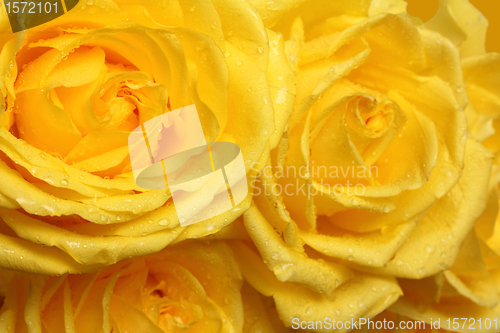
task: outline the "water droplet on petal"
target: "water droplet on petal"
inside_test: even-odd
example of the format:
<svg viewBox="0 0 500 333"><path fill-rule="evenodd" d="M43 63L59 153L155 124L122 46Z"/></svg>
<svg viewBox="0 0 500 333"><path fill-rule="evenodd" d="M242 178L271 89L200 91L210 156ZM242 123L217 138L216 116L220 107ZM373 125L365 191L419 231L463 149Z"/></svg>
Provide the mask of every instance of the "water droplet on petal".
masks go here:
<svg viewBox="0 0 500 333"><path fill-rule="evenodd" d="M166 218L164 219L160 219L162 220L158 221L158 224L164 226L168 225L170 221L168 220L170 219Z"/></svg>

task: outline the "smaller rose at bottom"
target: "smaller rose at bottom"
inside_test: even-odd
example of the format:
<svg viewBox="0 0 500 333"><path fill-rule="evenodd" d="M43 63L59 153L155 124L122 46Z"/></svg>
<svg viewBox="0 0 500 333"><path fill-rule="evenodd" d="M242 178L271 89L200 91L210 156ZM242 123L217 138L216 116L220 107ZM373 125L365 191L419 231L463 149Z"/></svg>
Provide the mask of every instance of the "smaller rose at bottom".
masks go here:
<svg viewBox="0 0 500 333"><path fill-rule="evenodd" d="M244 324L243 315L244 311L241 292L243 283L240 272L227 245L222 242L192 242L188 241L148 256L125 260L96 272L76 275L48 276L19 274L10 279L3 306L0 310L0 332L183 332L242 332Z"/></svg>

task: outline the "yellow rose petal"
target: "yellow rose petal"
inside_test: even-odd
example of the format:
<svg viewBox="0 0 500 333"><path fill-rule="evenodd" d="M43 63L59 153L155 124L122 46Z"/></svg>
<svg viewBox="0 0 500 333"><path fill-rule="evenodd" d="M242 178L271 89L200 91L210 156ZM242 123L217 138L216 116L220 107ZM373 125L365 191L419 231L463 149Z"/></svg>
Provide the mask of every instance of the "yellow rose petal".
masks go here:
<svg viewBox="0 0 500 333"><path fill-rule="evenodd" d="M16 108L24 110L16 115L16 122L19 129L20 138L37 148L52 153L58 153L63 156L67 155L81 139L81 135L73 122L67 113L61 108L56 106L50 102L48 93L41 90L28 90L17 94ZM40 128L44 129L42 132Z"/></svg>
<svg viewBox="0 0 500 333"><path fill-rule="evenodd" d="M395 14L406 11L407 2L400 0L372 0L370 4L369 15L373 16L377 15L381 13L390 13Z"/></svg>
<svg viewBox="0 0 500 333"><path fill-rule="evenodd" d="M243 275L248 282L261 293L267 296L273 296L279 314L286 326L291 326L293 317L306 321L322 320L333 317L337 321L348 321L352 318L371 317L376 315L398 299L401 291L393 279L359 274L341 286L328 297L317 293L310 289L291 282L280 282L265 266L255 252L242 242L234 242L232 245L238 261L240 262Z"/></svg>
<svg viewBox="0 0 500 333"><path fill-rule="evenodd" d="M84 137L66 158L66 162L72 164L81 160L90 158L97 155L102 154L108 151L122 147L127 146L128 142L128 132L93 131Z"/></svg>
<svg viewBox="0 0 500 333"><path fill-rule="evenodd" d="M397 276L411 278L419 278L431 275L452 266L457 254L458 248L473 226L472 222L480 215L485 206L485 197L488 184L491 159L491 155L474 140L468 140L466 148L466 161L462 175L457 185L451 190L450 194L440 199L425 216L408 240L403 244L392 261L383 269L376 270L393 274Z"/></svg>
<svg viewBox="0 0 500 333"><path fill-rule="evenodd" d="M500 54L496 53L489 53L467 58L463 60L464 76L467 87L467 91L476 110L479 114L493 116L499 116L500 98L500 82L498 78L500 73Z"/></svg>
<svg viewBox="0 0 500 333"><path fill-rule="evenodd" d="M270 139L270 149L274 149L278 143L288 125L288 120L293 108L296 90L295 87L296 80L291 68L287 61L284 49L285 45L282 36L277 34L270 30L266 30L269 40L270 47L269 56L269 63L267 69L267 74L274 111L275 117L275 130ZM258 52L264 52L264 48L260 48Z"/></svg>
<svg viewBox="0 0 500 333"><path fill-rule="evenodd" d="M283 282L294 282L306 286L323 294L328 295L332 294L338 286L342 284L351 278L352 272L344 267L334 263L322 262L305 257L298 248L289 248L274 231L272 227L259 212L255 206L252 206L244 215L245 226L253 241L262 256L264 261L267 265L274 273L277 279ZM311 280L310 271L317 271Z"/></svg>
<svg viewBox="0 0 500 333"><path fill-rule="evenodd" d="M344 237L343 233L343 229L335 226L325 219L321 219L318 223L318 228L319 234L308 232L301 232L300 235L306 244L328 256L334 257L365 266L382 267L394 257L395 253L399 250L400 246L411 234L417 226L417 221L413 221L395 226L387 226L383 227L378 231L356 234L349 238ZM343 222L348 224L348 221ZM379 245L384 243L384 246Z"/></svg>
<svg viewBox="0 0 500 333"><path fill-rule="evenodd" d="M118 297L112 295L111 302L111 310L114 314L113 319L116 324L116 328L121 331L140 332L145 332L160 333L165 332L156 325L139 309L123 301Z"/></svg>
<svg viewBox="0 0 500 333"><path fill-rule="evenodd" d="M436 31L452 41L460 50L464 58L485 53L485 47L486 33L488 22L484 16L472 4L465 0L441 0L438 11L435 17L425 24L426 28L432 30Z"/></svg>

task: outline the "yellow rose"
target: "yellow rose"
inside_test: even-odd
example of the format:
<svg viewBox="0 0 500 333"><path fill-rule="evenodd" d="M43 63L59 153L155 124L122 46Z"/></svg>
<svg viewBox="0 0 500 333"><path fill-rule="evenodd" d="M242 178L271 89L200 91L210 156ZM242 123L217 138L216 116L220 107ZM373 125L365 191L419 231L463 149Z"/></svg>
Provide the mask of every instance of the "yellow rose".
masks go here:
<svg viewBox="0 0 500 333"><path fill-rule="evenodd" d="M48 274L88 272L127 258L157 252L169 244L214 233L240 215L250 205L250 196L237 207L213 219L187 227L180 227L169 190L146 190L137 186L132 176L127 141L130 131L146 121L164 113L191 104L196 104L207 141L235 142L241 149L248 170L271 147L275 147L282 133L293 105L294 76L285 56L282 36L266 29L256 10L247 3L229 0L205 1L123 1L95 0L81 3L67 14L48 23L16 34L3 33L0 57L0 89L4 102L0 114L0 266L11 269ZM1 26L8 32L8 21L4 14Z"/></svg>
<svg viewBox="0 0 500 333"><path fill-rule="evenodd" d="M261 296L247 284L243 283L240 272L227 245L223 243L212 242L186 241L157 253L139 258L128 259L95 272L75 275L69 274L53 277L31 274L17 274L11 279L5 301L0 311L0 332L134 332L256 332L270 332L275 324L268 318L273 312L268 310Z"/></svg>
<svg viewBox="0 0 500 333"><path fill-rule="evenodd" d="M254 203L244 215L244 226L256 247L245 250L240 244L235 251L242 260L256 266L243 271L243 275L259 291L274 298L280 315L287 326L292 326L291 317L310 321L323 320L334 308L339 311L338 318L372 317L389 306L398 298L400 291L392 278L397 278L405 293L405 280L431 278L452 268L463 252L461 248L485 207L493 156L477 141L487 137L487 120L481 119L474 129L467 127L467 117L479 117L492 102L480 96L468 96L468 91L476 82L471 57L484 53L485 19L467 1L443 1L442 11L455 10L455 15L440 14L427 26L404 13L404 1L257 1L251 1L259 10L267 27L286 36L285 49L298 78L297 94L289 125L276 149L272 150L266 166L255 181ZM465 29L470 25L471 29L457 41L440 28L450 26ZM497 78L486 82L491 89L498 89ZM259 281L256 276L270 271L271 278ZM250 258L261 255L266 266ZM371 284L380 292L369 294ZM487 96L494 102L496 91ZM282 292L290 284L299 286ZM399 309L399 301L390 309Z"/></svg>

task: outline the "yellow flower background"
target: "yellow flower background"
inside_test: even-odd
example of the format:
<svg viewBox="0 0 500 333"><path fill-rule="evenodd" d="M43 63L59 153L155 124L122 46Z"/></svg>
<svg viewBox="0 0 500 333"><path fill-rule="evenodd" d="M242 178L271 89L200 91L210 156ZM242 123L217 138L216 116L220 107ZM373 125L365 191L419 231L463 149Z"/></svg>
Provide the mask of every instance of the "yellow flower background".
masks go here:
<svg viewBox="0 0 500 333"><path fill-rule="evenodd" d="M92 0L82 2L68 14L48 23L13 35L3 15L0 60L2 104L0 119L0 269L0 332L271 332L292 331L296 320L312 323L329 318L345 322L362 318L376 320L441 322L443 330L470 332L466 327L446 327L448 318L471 318L484 323L476 332L498 332L498 327L485 328L484 321L500 318L500 154L500 55L490 51L492 33L484 16L466 0L441 0L437 14L426 23L406 13L406 2L398 0L282 0L278 1L188 0ZM134 183L127 146L128 134L140 124L166 112L195 103L207 141L228 141L241 146L251 193L239 206L217 217L185 227L179 225L169 190L145 190ZM345 332L349 329L324 329L318 331Z"/></svg>

